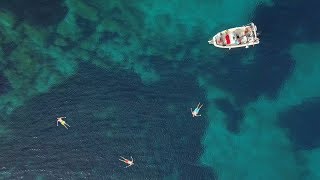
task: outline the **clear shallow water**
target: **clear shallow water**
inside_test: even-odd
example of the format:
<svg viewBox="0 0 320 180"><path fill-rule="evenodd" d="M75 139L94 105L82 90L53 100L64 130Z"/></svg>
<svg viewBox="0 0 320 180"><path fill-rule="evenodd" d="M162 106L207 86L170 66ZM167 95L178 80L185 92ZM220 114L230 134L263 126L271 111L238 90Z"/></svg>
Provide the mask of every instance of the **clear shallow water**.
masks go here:
<svg viewBox="0 0 320 180"><path fill-rule="evenodd" d="M311 8L319 5L317 1L278 1L269 6L257 1L248 16L234 18L247 6L238 3L232 16L226 16L225 20L213 19L210 24L204 24L212 12L190 15L189 8L196 7L193 2L184 2L185 11L175 12L172 3L180 6L178 1L171 3L158 3L150 9L160 11L156 17L150 11L142 12L138 10L142 3L136 5L113 5L99 1L83 1L78 2L68 1L44 2L36 1L31 6L21 1L2 1L1 5L2 29L0 78L1 114L0 175L5 179L186 179L276 179L283 177L290 179L317 179L318 175L313 169L319 165L318 151L319 143L317 112L319 105L319 90L317 54L305 53L310 48L308 44L318 44L320 39L313 35L320 29L317 16ZM206 39L217 31L233 26L244 24L251 21L255 22L261 32L261 44L254 48L226 51L207 46ZM200 9L210 5L217 10L231 7L232 1L212 1L201 4ZM199 102L204 103L202 118L192 119L189 109ZM134 158L136 163L132 168L124 169L124 164L118 161L120 155ZM71 128L56 127L55 118L66 115ZM153 18L161 28L152 23L148 24L143 19ZM269 169L275 162L280 165ZM109 11L108 5L116 7Z"/></svg>

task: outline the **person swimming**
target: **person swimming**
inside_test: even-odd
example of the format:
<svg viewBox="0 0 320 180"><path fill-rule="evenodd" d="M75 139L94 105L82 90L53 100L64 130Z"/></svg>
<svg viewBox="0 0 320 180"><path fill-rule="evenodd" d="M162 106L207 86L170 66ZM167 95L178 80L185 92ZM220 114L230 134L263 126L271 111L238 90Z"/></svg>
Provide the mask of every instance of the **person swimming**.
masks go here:
<svg viewBox="0 0 320 180"><path fill-rule="evenodd" d="M191 111L193 117L198 117L202 115L199 114L198 116L199 111L203 105L204 104L200 105L200 101L199 103L195 109L193 111L192 108L191 109L190 107Z"/></svg>
<svg viewBox="0 0 320 180"><path fill-rule="evenodd" d="M67 127L71 127L62 119L67 117L61 117L57 118L57 127L58 125L59 121L61 125L62 125L67 129L69 128Z"/></svg>
<svg viewBox="0 0 320 180"><path fill-rule="evenodd" d="M119 157L122 159L118 159L121 161L127 164L129 164L124 168L127 168L135 164L134 163L133 161L134 161L132 157L133 156L129 156L131 157L131 160L129 160L121 156Z"/></svg>

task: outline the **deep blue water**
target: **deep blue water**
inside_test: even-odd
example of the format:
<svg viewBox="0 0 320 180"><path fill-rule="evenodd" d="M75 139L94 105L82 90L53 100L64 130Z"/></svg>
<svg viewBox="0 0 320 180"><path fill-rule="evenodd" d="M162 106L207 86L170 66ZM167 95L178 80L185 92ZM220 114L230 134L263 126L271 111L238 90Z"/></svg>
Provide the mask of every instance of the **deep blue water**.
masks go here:
<svg viewBox="0 0 320 180"><path fill-rule="evenodd" d="M200 142L206 123L200 120L197 124L192 123L190 115L183 112L189 111L189 105L196 101L192 94L197 94L201 101L205 103L204 94L194 83L190 78L181 73L177 73L169 79L149 87L144 86L136 75L122 71L106 71L83 63L78 74L57 87L53 88L50 92L29 101L24 107L17 110L10 118L9 125L15 135L7 144L3 144L2 151L9 151L1 158L5 167L14 171L14 177L24 176L26 178L34 178L39 175L51 178L79 178L83 176L96 179L113 177L117 179L121 179L129 176L136 179L146 178L151 179L157 179L172 173L174 169L179 169L184 173L180 176L214 177L211 171L195 165L202 151ZM119 155L135 157L137 163L136 168L123 170L121 163L117 161ZM67 122L72 126L68 131L63 128L56 128L54 119L50 117L68 116ZM110 118L107 114L103 119L96 118L94 114L103 112L107 107L116 107L115 116ZM168 106L175 108L174 112L166 114ZM113 134L108 138L107 133ZM31 168L32 172L27 171Z"/></svg>
<svg viewBox="0 0 320 180"><path fill-rule="evenodd" d="M287 51L294 42L319 42L320 17L316 14L320 1L297 1L282 0L274 2L274 6L270 7L260 5L254 12L252 19L261 31L261 43L256 48L255 56L252 64L244 64L237 60L247 55L243 48L230 51L215 64L210 62L217 57L207 57L195 65L191 64L193 57L184 61L163 61L161 56L147 57L154 60L150 66L161 75L161 80L151 85L144 85L138 76L130 71L115 67L110 70L102 69L86 63L81 63L80 68L76 74L44 94L34 97L19 108L6 120L1 121L11 129L10 137L0 141L0 171L4 178L7 171L11 173L10 179L34 179L41 177L48 179L161 179L178 171L178 179L214 179L218 176L214 169L199 165L198 161L203 151L201 142L209 121L205 118L195 122L188 113L190 106L199 102L207 104L205 92L196 83L197 74L210 74L210 83L235 96L235 106L226 99L220 99L215 102L218 108L227 115L226 126L229 131L235 134L239 133L243 115L243 107L263 95L275 100L283 84L290 76L295 66L294 60ZM279 119L279 126L286 129L290 138L298 149L311 149L318 148L320 144L320 129L318 117L319 99L311 99L282 113ZM36 1L31 4L17 0L0 2L0 6L10 10L19 17L35 26L44 27L57 24L65 15L67 11L61 1ZM95 25L78 16L76 21L82 29L83 35L90 35ZM118 159L120 154L126 157L133 156L136 162L134 168L125 169ZM71 127L68 131L62 127L55 127L55 117L66 116ZM195 42L206 41L206 33L194 37L193 41L185 44L180 48L187 49L196 48ZM0 94L5 94L11 87L5 78L0 74ZM0 42L7 58L16 44L5 44ZM103 42L119 35L106 33ZM299 36L287 29L298 30L304 36ZM205 109L201 116L207 115ZM52 33L52 40L57 35ZM228 69L227 74L221 69ZM106 112L112 112L110 117ZM65 47L65 51L72 47ZM11 65L5 63L3 67Z"/></svg>

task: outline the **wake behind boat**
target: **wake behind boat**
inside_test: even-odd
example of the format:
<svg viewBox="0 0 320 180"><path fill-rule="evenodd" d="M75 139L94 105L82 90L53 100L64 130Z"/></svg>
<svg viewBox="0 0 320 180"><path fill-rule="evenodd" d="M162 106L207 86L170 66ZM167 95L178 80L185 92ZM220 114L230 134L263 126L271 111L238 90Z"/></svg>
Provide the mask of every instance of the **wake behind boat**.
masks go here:
<svg viewBox="0 0 320 180"><path fill-rule="evenodd" d="M241 27L237 27L225 30L218 33L211 39L207 42L210 44L214 44L213 45L219 48L230 48L228 49L235 48L243 47L247 48L251 45L254 46L255 44L259 44L259 39L257 36L257 27L253 24L255 23L251 23L249 24Z"/></svg>

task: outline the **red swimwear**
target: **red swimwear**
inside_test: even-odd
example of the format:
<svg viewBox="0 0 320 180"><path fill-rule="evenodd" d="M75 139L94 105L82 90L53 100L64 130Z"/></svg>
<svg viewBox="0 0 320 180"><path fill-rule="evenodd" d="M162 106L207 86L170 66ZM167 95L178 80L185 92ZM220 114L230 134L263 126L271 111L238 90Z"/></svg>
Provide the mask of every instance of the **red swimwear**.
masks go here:
<svg viewBox="0 0 320 180"><path fill-rule="evenodd" d="M228 34L224 37L226 38L226 43L229 44L230 44L231 40L230 42L230 38Z"/></svg>

